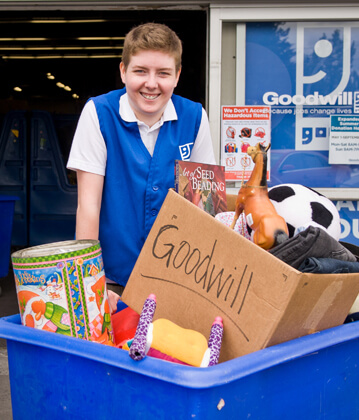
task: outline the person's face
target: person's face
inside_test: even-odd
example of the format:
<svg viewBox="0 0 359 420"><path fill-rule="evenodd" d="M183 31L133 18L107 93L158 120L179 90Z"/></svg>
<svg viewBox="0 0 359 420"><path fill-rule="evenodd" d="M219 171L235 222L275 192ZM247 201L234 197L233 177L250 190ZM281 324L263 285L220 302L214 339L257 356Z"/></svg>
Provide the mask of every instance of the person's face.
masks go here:
<svg viewBox="0 0 359 420"><path fill-rule="evenodd" d="M148 51L144 50L131 57L128 67L125 69L123 63L120 64L121 77L123 82L126 86L129 102L137 118L150 126L156 123L161 117L168 101L171 97L174 89L177 85L180 73L180 71L176 72L174 59L171 55L158 51Z"/></svg>

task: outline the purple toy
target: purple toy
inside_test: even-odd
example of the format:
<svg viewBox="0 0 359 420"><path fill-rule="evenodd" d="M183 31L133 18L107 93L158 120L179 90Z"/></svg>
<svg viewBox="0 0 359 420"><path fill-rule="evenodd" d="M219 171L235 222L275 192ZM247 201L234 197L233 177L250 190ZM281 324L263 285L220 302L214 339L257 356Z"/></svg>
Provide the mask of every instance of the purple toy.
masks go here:
<svg viewBox="0 0 359 420"><path fill-rule="evenodd" d="M214 322L212 325L209 339L208 343L208 347L210 350L210 357L208 366L212 366L217 364L218 362L221 346L223 335L223 321L221 317L216 317Z"/></svg>
<svg viewBox="0 0 359 420"><path fill-rule="evenodd" d="M154 294L150 294L148 298L145 301L140 317L135 336L131 344L129 354L132 359L138 361L143 359L146 355L148 349L146 349L147 336L150 325L152 322L156 307L156 297Z"/></svg>

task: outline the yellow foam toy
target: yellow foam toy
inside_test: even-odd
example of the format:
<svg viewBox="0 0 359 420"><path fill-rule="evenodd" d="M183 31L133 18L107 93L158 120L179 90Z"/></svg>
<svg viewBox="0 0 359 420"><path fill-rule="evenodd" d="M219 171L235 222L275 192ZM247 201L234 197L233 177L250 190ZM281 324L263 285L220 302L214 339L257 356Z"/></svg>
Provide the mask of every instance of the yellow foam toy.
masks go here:
<svg viewBox="0 0 359 420"><path fill-rule="evenodd" d="M206 339L202 334L197 331L183 328L166 319L158 319L153 322L152 338L151 347L181 361L190 365L200 367L203 358L208 348L208 344Z"/></svg>

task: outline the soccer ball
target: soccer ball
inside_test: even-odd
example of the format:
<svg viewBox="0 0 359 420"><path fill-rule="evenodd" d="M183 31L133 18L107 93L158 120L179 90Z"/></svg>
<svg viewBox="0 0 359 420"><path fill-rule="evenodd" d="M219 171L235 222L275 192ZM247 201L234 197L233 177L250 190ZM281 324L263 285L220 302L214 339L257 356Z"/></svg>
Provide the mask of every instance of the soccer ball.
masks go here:
<svg viewBox="0 0 359 420"><path fill-rule="evenodd" d="M326 197L309 188L299 184L281 184L268 189L268 195L278 214L284 218L288 226L289 233L289 237L293 237L294 235L310 226L318 227L323 229L335 239L339 241L341 230L341 226L339 213L332 201Z"/></svg>

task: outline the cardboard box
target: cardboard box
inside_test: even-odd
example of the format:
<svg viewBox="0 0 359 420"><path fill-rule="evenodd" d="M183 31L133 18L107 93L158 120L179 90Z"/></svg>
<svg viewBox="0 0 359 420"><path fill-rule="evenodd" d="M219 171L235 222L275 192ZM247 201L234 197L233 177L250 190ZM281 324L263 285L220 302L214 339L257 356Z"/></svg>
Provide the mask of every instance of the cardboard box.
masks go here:
<svg viewBox="0 0 359 420"><path fill-rule="evenodd" d="M223 317L224 331L220 362L225 361L308 334L342 324L359 291L359 276L355 274L304 274L293 268L238 234L174 192L170 190L138 259L122 296L124 302L140 313L144 302L150 293L157 295L157 306L155 318L166 318L185 328L194 329L209 337L211 325L216 316Z"/></svg>

